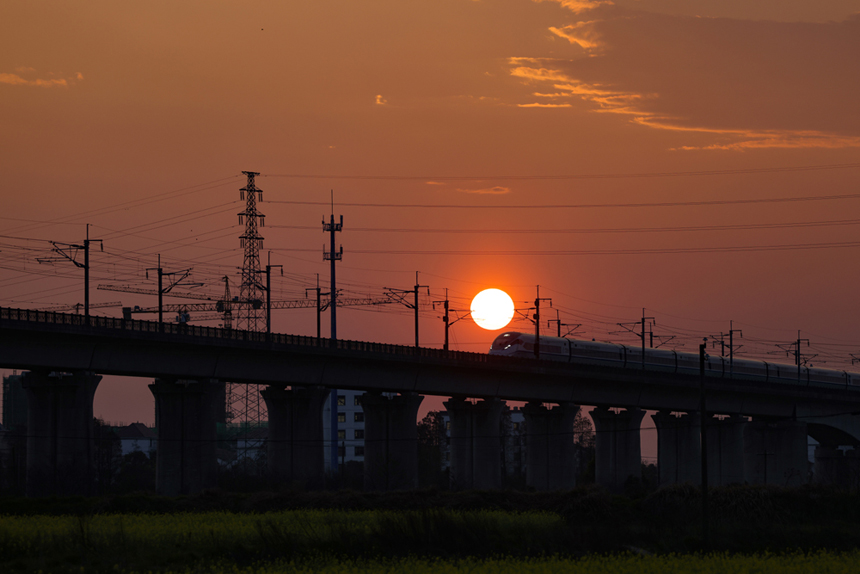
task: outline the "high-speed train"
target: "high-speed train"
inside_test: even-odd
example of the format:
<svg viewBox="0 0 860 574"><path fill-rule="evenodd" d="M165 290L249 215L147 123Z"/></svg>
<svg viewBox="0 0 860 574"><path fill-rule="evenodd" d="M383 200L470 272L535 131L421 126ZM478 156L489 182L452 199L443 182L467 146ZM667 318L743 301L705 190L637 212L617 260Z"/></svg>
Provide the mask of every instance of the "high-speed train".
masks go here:
<svg viewBox="0 0 860 574"><path fill-rule="evenodd" d="M860 384L860 373L808 367L754 360L712 356L707 356L705 363L705 374L709 377L730 378L809 385L843 386ZM572 363L641 369L643 365L642 348L637 346L553 337L540 336L540 359ZM644 365L645 370L699 375L700 370L700 359L698 354L659 349L645 348ZM489 354L528 358L534 358L535 335L518 332L505 332L494 339Z"/></svg>

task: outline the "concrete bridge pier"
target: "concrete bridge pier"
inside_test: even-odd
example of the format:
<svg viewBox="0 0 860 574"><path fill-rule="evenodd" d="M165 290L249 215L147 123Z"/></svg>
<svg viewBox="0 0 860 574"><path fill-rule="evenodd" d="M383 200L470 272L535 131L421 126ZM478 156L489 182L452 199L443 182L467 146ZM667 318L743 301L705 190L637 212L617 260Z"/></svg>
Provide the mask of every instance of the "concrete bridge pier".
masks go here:
<svg viewBox="0 0 860 574"><path fill-rule="evenodd" d="M523 409L526 426L527 469L526 474L527 485L538 490L555 490L574 488L576 481L576 454L574 445L573 424L580 407L570 403L562 403L551 409L538 402L529 402Z"/></svg>
<svg viewBox="0 0 860 574"><path fill-rule="evenodd" d="M595 477L596 483L604 486L613 491L621 491L630 476L641 480L641 460L640 425L646 411L635 407L623 410L617 413L605 407L597 407L590 412L595 428Z"/></svg>
<svg viewBox="0 0 860 574"><path fill-rule="evenodd" d="M743 484L745 480L744 469L744 429L747 423L747 418L736 414L722 419L711 416L708 420L706 427L708 466L708 481L710 486L722 486L732 484Z"/></svg>
<svg viewBox="0 0 860 574"><path fill-rule="evenodd" d="M96 389L102 377L88 372L51 375L46 371L23 372L22 386L26 393L28 402L27 419L26 492L30 497L60 495L95 495L93 400Z"/></svg>
<svg viewBox="0 0 860 574"><path fill-rule="evenodd" d="M160 494L170 496L198 493L205 489L215 487L217 482L217 460L216 449L217 443L216 422L219 410L223 410L223 405L219 404L219 397L223 397L222 387L224 383L214 379L192 380L173 380L157 379L149 387L155 398L158 441L156 468L156 491Z"/></svg>
<svg viewBox="0 0 860 574"><path fill-rule="evenodd" d="M836 446L818 445L814 451L814 460L815 464L813 480L816 484L833 485L845 486L848 482L848 472L847 461L843 451Z"/></svg>
<svg viewBox="0 0 860 574"><path fill-rule="evenodd" d="M267 443L268 470L271 478L275 483L295 483L312 487L321 485L323 481L324 467L323 408L330 391L320 386L287 388L275 386L270 386L260 392L267 406L269 422L269 431Z"/></svg>
<svg viewBox="0 0 860 574"><path fill-rule="evenodd" d="M771 422L760 420L754 420L746 424L744 431L744 453L745 481L751 484L772 484L784 486L796 486L808 483L807 423L791 420Z"/></svg>
<svg viewBox="0 0 860 574"><path fill-rule="evenodd" d="M407 393L389 397L377 392L369 392L362 395L362 408L364 412L365 422L364 486L366 490L402 490L418 488L418 441L416 420L419 407L424 397L414 393Z"/></svg>
<svg viewBox="0 0 860 574"><path fill-rule="evenodd" d="M454 397L444 403L449 415L451 424L450 441L451 463L451 486L456 489L497 489L501 487L501 439L500 424L505 402L496 398L484 399L474 404L461 397Z"/></svg>
<svg viewBox="0 0 860 574"><path fill-rule="evenodd" d="M663 410L651 415L657 429L658 439L658 486L687 483L696 484L701 484L701 458L700 417L698 412L694 412L677 416L668 411Z"/></svg>

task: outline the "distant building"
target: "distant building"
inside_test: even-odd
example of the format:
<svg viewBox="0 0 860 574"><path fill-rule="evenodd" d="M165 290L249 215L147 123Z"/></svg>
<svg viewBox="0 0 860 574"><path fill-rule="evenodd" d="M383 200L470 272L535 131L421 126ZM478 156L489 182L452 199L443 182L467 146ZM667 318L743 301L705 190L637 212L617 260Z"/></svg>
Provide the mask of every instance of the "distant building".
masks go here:
<svg viewBox="0 0 860 574"><path fill-rule="evenodd" d="M338 420L337 425L338 464L342 465L352 462L364 462L365 435L364 418L364 412L361 405L361 397L365 391L338 390L336 407ZM329 396L323 408L323 428L325 451L325 467L327 472L332 468L331 459L331 397Z"/></svg>
<svg viewBox="0 0 860 574"><path fill-rule="evenodd" d="M138 422L125 426L114 427L113 431L119 438L121 446L121 454L124 456L133 452L143 452L147 457L151 457L157 448L157 435L156 430Z"/></svg>

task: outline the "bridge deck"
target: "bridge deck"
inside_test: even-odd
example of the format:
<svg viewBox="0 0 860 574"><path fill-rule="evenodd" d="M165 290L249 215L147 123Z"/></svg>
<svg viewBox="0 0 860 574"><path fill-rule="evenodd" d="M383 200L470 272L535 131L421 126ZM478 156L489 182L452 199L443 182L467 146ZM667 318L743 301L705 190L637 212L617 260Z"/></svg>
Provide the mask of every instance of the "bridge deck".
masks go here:
<svg viewBox="0 0 860 574"><path fill-rule="evenodd" d="M65 371L86 370L101 374L192 379L211 378L234 382L268 385L320 385L333 388L406 392L445 396L492 397L514 400L688 411L699 409L699 376L655 371L521 359L484 354L357 341L318 339L314 337L253 332L91 316L88 325L82 315L0 308L0 367ZM715 413L783 417L825 416L860 411L860 388L849 386L813 387L804 385L707 377L706 384L708 410Z"/></svg>

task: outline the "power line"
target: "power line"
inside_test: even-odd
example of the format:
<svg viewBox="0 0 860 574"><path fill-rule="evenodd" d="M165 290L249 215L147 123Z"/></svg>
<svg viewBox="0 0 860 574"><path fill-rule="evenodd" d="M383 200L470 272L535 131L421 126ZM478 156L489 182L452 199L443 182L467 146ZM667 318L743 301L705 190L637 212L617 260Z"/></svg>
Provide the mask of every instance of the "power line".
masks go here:
<svg viewBox="0 0 860 574"><path fill-rule="evenodd" d="M756 204L785 203L817 201L827 201L853 199L860 199L860 193L819 196L805 196L774 198L731 199L722 200L639 203L562 204L477 205L473 204L405 204L383 203L341 203L342 206L359 207L409 208L430 209L436 208L443 209L578 209L609 208L635 208L668 207L729 205ZM269 203L297 205L328 205L324 202L304 201L276 200Z"/></svg>
<svg viewBox="0 0 860 574"><path fill-rule="evenodd" d="M412 176L378 175L334 175L312 174L267 174L262 177L272 177L296 179L374 180L393 181L472 181L495 180L577 180L600 179L625 179L714 176L754 174L818 171L860 168L860 161L850 163L758 168L747 168L716 170L661 172L615 173L544 175L484 175L480 176L468 175L454 176L434 175Z"/></svg>
<svg viewBox="0 0 860 574"><path fill-rule="evenodd" d="M807 222L720 225L702 226L646 227L612 228L586 228L582 229L570 228L540 229L452 229L430 228L353 228L349 231L366 232L425 233L478 234L591 234L626 233L692 232L707 231L742 230L806 228L807 227L826 227L856 225L860 225L860 218L850 220L838 220ZM306 226L272 225L271 228L306 230L316 230L316 227Z"/></svg>
<svg viewBox="0 0 860 574"><path fill-rule="evenodd" d="M860 240L850 242L837 242L794 244L747 246L715 246L680 248L613 249L607 250L522 250L518 251L504 250L352 250L357 254L414 255L507 256L560 256L669 254L722 253L772 251L809 250L839 248L853 248L860 247ZM287 252L316 252L312 249L294 248L284 248L272 250Z"/></svg>

